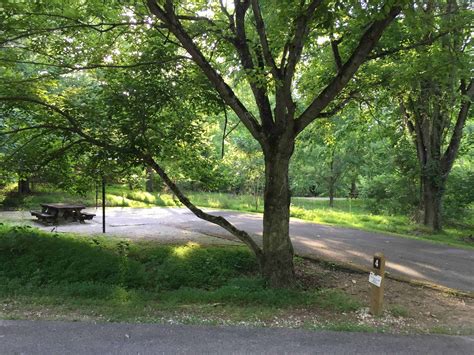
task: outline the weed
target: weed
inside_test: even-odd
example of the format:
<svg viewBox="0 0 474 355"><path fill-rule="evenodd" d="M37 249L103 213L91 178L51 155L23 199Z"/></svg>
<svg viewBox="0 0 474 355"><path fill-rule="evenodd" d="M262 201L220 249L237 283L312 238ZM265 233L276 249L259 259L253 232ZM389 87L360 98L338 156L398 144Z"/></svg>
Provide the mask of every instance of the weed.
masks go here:
<svg viewBox="0 0 474 355"><path fill-rule="evenodd" d="M408 310L404 307L400 305L392 305L389 310L392 315L396 317L401 317L405 318L409 316L409 314Z"/></svg>

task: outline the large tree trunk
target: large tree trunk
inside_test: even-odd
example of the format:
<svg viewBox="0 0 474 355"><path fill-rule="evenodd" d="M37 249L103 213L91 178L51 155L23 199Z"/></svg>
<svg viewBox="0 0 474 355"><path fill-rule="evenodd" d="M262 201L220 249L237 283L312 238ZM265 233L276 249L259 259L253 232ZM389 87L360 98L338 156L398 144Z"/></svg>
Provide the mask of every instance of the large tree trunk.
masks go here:
<svg viewBox="0 0 474 355"><path fill-rule="evenodd" d="M433 181L427 177L423 177L423 183L422 181L423 191L423 204L424 216L423 223L427 226L434 231L439 231L442 229L441 208L441 203L444 191L444 183L437 183Z"/></svg>
<svg viewBox="0 0 474 355"><path fill-rule="evenodd" d="M18 180L18 193L21 194L27 194L31 193L30 184L30 180L27 178L23 178Z"/></svg>
<svg viewBox="0 0 474 355"><path fill-rule="evenodd" d="M275 152L267 153L265 157L265 168L266 180L264 198L263 237L263 276L267 278L273 287L285 287L290 286L294 283L295 279L293 260L294 253L291 241L289 235L289 222L290 214L289 209L291 196L290 193L288 173L292 147L289 147L285 152Z"/></svg>

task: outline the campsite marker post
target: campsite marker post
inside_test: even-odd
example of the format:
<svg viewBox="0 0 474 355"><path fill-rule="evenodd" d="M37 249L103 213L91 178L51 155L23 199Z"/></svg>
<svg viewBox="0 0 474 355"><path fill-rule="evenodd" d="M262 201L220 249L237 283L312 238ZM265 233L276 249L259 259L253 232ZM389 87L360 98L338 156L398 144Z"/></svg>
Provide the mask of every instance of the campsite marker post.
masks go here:
<svg viewBox="0 0 474 355"><path fill-rule="evenodd" d="M380 316L383 311L384 282L385 268L385 257L383 253L375 253L373 260L373 270L369 276L369 283L371 283L370 306L370 313L375 316Z"/></svg>

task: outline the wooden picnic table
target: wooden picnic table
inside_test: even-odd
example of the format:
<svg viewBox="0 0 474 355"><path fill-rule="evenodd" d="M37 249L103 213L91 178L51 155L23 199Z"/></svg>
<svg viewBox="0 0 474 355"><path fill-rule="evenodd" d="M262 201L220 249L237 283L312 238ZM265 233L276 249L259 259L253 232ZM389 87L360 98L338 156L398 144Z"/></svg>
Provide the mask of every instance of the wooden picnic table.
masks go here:
<svg viewBox="0 0 474 355"><path fill-rule="evenodd" d="M91 213L81 212L87 206L80 204L54 203L51 204L47 203L41 203L42 211L30 211L32 215L37 217L40 221L45 222L58 222L61 218L65 220L70 218L74 221L84 222L84 220L90 220L96 215Z"/></svg>

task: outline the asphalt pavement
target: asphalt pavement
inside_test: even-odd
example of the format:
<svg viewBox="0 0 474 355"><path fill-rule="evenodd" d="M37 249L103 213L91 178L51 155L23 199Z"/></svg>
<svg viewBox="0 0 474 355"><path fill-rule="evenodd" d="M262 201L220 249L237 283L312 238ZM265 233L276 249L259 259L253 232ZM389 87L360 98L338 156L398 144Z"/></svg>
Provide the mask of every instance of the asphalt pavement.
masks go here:
<svg viewBox="0 0 474 355"><path fill-rule="evenodd" d="M223 327L144 324L104 323L100 324L76 322L24 321L0 321L0 354L7 354L226 354L460 354L474 354L474 338L436 335L399 335L299 330L292 329Z"/></svg>
<svg viewBox="0 0 474 355"><path fill-rule="evenodd" d="M425 241L399 237L380 233L369 232L353 229L328 226L292 219L290 230L291 237L297 254L322 258L370 268L373 255L377 252L383 252L387 260L386 269L389 273L416 280L425 281L468 292L474 292L474 278L472 274L474 267L474 250L461 249ZM214 244L231 244L237 242L235 238L220 227L197 218L189 210L182 208L106 208L106 227L107 235L131 238L146 238L159 240L165 242L180 242L191 241ZM223 216L237 227L250 233L257 241L261 243L262 225L262 215L229 211L211 211L211 213ZM87 211L98 214L93 220L85 224L67 223L54 227L54 231L73 232L91 235L101 233L101 210L89 209ZM32 224L46 230L53 230L52 226L43 226L35 222L28 212L1 212L0 218L10 221Z"/></svg>

